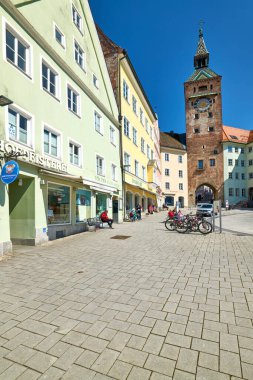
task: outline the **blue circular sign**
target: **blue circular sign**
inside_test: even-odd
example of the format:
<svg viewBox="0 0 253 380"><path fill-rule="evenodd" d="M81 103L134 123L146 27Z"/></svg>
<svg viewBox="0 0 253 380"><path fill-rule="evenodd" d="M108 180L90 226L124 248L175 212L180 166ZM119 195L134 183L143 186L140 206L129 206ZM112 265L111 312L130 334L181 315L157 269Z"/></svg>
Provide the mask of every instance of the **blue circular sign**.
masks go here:
<svg viewBox="0 0 253 380"><path fill-rule="evenodd" d="M6 184L9 184L15 181L19 174L19 166L17 162L15 161L9 161L5 163L2 169L1 176L1 181Z"/></svg>

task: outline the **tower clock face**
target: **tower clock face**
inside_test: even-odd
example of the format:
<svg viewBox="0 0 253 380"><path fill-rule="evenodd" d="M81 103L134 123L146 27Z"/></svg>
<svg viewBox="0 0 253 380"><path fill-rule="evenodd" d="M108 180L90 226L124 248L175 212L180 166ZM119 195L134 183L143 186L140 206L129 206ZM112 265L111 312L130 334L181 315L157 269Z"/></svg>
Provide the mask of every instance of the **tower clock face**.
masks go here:
<svg viewBox="0 0 253 380"><path fill-rule="evenodd" d="M211 99L207 98L201 98L197 100L196 100L194 104L194 108L196 109L200 112L204 112L208 110L211 105Z"/></svg>

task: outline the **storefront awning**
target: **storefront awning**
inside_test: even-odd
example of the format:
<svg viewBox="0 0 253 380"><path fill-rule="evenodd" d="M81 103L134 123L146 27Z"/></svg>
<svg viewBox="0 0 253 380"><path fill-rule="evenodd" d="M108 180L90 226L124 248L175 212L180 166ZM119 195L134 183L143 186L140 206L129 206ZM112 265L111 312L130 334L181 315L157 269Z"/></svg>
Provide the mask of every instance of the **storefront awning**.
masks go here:
<svg viewBox="0 0 253 380"><path fill-rule="evenodd" d="M90 189L100 192L106 193L110 193L112 194L119 191L118 190L116 187L114 187L102 184L95 182L89 180L83 179L83 184L86 185L90 186Z"/></svg>

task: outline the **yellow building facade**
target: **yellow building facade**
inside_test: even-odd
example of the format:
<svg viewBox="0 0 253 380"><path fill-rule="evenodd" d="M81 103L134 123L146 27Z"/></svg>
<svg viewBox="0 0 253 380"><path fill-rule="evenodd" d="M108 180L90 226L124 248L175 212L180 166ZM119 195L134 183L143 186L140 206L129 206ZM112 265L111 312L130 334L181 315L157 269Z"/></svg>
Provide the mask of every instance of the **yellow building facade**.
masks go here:
<svg viewBox="0 0 253 380"><path fill-rule="evenodd" d="M123 168L123 177L125 196L125 212L127 213L138 204L141 204L142 210L146 212L151 211L152 206L157 207L157 180L156 176L157 168L156 161L154 157L154 124L156 117L149 103L127 56L120 61L120 97L119 95L120 104L122 131L122 146Z"/></svg>
<svg viewBox="0 0 253 380"><path fill-rule="evenodd" d="M119 110L119 119L121 126L121 153L123 188L123 215L126 217L132 209L138 205L142 205L142 211L151 213L158 205L158 198L161 193L160 185L159 181L161 180L160 166L158 162L159 155L156 151L160 149L158 142L157 131L155 136L155 128L158 128L157 116L153 110L145 92L126 51L117 45L105 35L98 26L97 29L112 85Z"/></svg>

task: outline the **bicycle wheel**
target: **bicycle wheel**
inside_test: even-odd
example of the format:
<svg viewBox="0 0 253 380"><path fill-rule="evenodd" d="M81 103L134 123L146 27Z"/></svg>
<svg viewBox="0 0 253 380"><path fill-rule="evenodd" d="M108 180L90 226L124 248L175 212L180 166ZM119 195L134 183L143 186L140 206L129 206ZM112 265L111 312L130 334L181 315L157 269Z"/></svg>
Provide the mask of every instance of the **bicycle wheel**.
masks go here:
<svg viewBox="0 0 253 380"><path fill-rule="evenodd" d="M188 230L188 226L186 222L180 221L178 221L176 225L176 229L178 233L184 233Z"/></svg>
<svg viewBox="0 0 253 380"><path fill-rule="evenodd" d="M175 228L175 224L173 220L168 220L170 219L166 220L165 225L166 228L170 231L174 231L176 227Z"/></svg>
<svg viewBox="0 0 253 380"><path fill-rule="evenodd" d="M212 232L212 225L211 223L206 221L203 221L199 223L198 228L200 233L204 234L208 234Z"/></svg>

